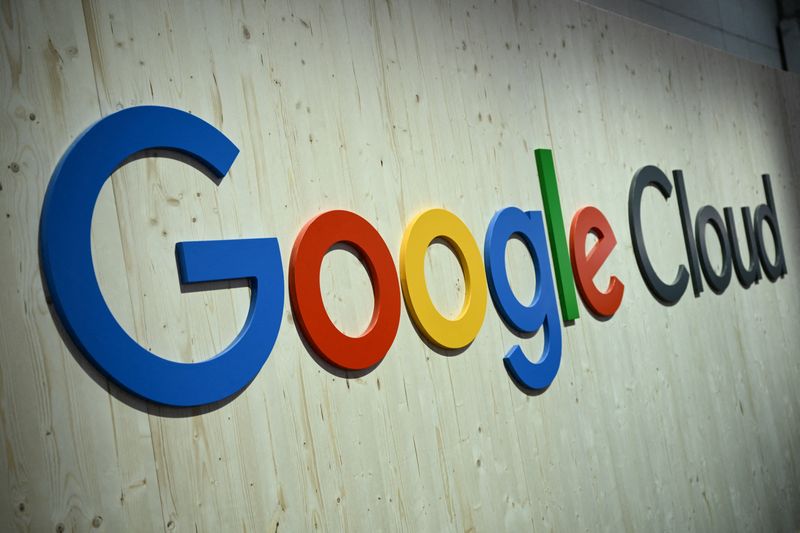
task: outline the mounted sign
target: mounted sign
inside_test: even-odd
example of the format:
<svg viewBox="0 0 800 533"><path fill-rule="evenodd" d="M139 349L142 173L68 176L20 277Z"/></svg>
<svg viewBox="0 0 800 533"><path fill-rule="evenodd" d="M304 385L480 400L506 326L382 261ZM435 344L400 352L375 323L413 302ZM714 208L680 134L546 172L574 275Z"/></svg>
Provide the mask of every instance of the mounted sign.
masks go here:
<svg viewBox="0 0 800 533"><path fill-rule="evenodd" d="M545 210L527 212L513 206L500 209L490 221L482 253L465 224L452 212L436 208L417 215L408 225L401 241L399 276L386 243L370 223L353 212L337 210L319 214L302 227L291 252L288 286L292 309L302 333L319 356L342 369L363 370L376 366L388 352L398 331L402 293L412 321L428 340L445 349L463 349L475 339L484 320L488 292L498 313L511 328L526 335L544 329L544 350L534 362L515 344L503 359L510 375L525 389L547 389L558 372L563 348L556 294L565 322L579 318L575 287L588 308L601 317L612 317L623 300L624 284L612 275L606 290L598 289L593 279L617 243L608 221L596 207L588 206L576 211L567 242L552 154L548 149L534 151ZM144 106L126 109L103 118L79 136L57 165L45 196L40 225L40 241L43 272L57 314L76 345L97 368L125 389L149 400L174 406L195 406L219 401L237 392L253 380L271 353L280 327L284 303L283 267L277 239L267 238L177 243L176 253L181 283L247 279L251 289L250 309L242 331L222 353L199 363L179 363L162 358L141 347L116 321L101 294L92 262L90 239L93 210L103 184L125 162L144 151L156 149L177 150L204 165L215 175L223 179L239 151L219 130L191 114L171 108ZM636 260L648 287L664 304L678 302L691 278L696 296L702 291L700 268L713 291L722 292L731 279L731 264L744 288L761 279L757 257L771 282L787 272L769 176L763 177L767 203L756 208L752 222L747 207L742 210L750 262L745 267L737 240L732 209L724 209L725 220L709 205L698 210L693 236L681 171L674 175L691 276L682 264L672 284L657 277L647 254L640 223L640 202L646 187L654 186L668 199L673 187L661 170L648 165L635 174L629 194L629 221ZM376 299L371 323L360 337L349 337L336 328L325 311L318 283L323 256L339 242L353 246L367 267ZM431 301L424 278L423 262L427 249L436 238L443 238L454 251L464 272L467 293L462 311L453 321L441 315ZM533 259L537 284L532 301L524 305L512 293L506 269L505 248L513 235L521 238ZM719 273L712 269L706 245L706 225L713 227L722 248L723 266ZM777 258L770 261L764 246L764 222L773 234ZM590 252L584 252L589 233L598 237ZM554 284L545 226L553 258Z"/></svg>

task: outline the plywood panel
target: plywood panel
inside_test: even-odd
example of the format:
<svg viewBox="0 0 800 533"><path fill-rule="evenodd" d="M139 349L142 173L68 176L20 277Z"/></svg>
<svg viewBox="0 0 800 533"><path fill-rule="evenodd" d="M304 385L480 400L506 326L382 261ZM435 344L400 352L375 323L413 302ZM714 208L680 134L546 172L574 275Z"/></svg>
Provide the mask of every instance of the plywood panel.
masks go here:
<svg viewBox="0 0 800 533"><path fill-rule="evenodd" d="M798 280L793 267L800 257L798 81L792 77L572 2L440 3L313 2L216 4L212 2L88 2L45 6L11 3L4 13L3 111L0 207L4 210L0 292L0 422L5 452L0 523L7 530L104 529L111 531L342 530L786 530L798 527L797 412ZM533 356L542 350L542 334L519 339L490 307L477 340L464 352L442 353L423 342L404 310L394 346L380 366L364 375L335 370L310 353L287 306L275 349L256 379L232 400L199 409L171 409L144 402L106 382L59 334L43 298L36 248L39 210L49 174L68 142L98 117L139 104L167 105L193 112L224 132L242 151L228 176L218 185L178 159L142 158L117 171L102 193L93 224L94 261L103 293L124 329L152 352L187 363L217 354L235 337L247 315L249 291L236 283L218 290L180 292L173 245L184 240L277 236L286 268L293 240L305 220L326 209L352 209L376 225L397 260L403 228L417 212L441 206L462 217L482 248L487 223L501 206L542 209L532 149L553 148L566 223L582 205L594 204L606 214L620 243L597 278L617 275L627 287L618 315L601 322L581 306L581 319L564 326L563 364L553 386L542 395L527 395L512 383L501 360L515 342ZM649 294L634 261L627 217L627 193L633 173L645 164L684 170L691 208L755 205L764 201L759 174L771 173L790 273L783 279L744 289L734 280L724 294L685 295L677 305L665 308ZM337 250L329 255L321 277L326 305L342 330L354 333L365 325L373 301L369 279L353 257ZM643 226L656 269L667 278L685 253L675 200L646 195ZM464 298L464 279L447 247L432 246L425 267L433 299L445 312L455 312ZM519 294L533 294L533 268L521 245L507 249L511 282Z"/></svg>
<svg viewBox="0 0 800 533"><path fill-rule="evenodd" d="M43 291L38 259L38 220L44 191L56 161L81 129L100 117L92 67L81 6L76 2L62 2L49 5L23 2L4 4L2 12L2 149L3 170L0 179L0 210L2 214L0 274L3 278L0 309L0 376L0 423L4 448L2 468L0 523L3 530L57 531L84 530L109 524L114 529L161 527L161 517L150 434L146 419L136 408L141 402L124 405L116 401L108 384L60 334ZM95 213L96 226L92 236L95 257L101 261L118 262L122 256L116 212L110 191L105 191ZM118 317L123 323L131 319L131 306L120 306ZM129 291L124 280L113 290L127 299Z"/></svg>

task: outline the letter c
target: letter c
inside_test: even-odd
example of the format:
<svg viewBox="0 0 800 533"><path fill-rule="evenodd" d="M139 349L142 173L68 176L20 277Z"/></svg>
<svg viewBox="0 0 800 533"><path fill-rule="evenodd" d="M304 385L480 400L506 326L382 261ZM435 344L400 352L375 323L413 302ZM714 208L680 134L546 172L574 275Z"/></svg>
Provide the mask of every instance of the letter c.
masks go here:
<svg viewBox="0 0 800 533"><path fill-rule="evenodd" d="M644 190L649 186L655 187L662 195L667 200L672 194L672 185L662 171L654 166L645 166L635 173L629 192L628 209L630 230L634 253L639 269L648 288L663 304L670 305L677 303L685 291L689 281L689 274L684 264L678 267L674 281L670 283L665 282L657 275L648 255L644 240L641 222L641 201Z"/></svg>
<svg viewBox="0 0 800 533"><path fill-rule="evenodd" d="M102 296L92 262L90 239L93 210L103 184L130 157L145 150L164 149L179 151L199 161L220 178L225 175L238 153L236 146L214 127L189 113L165 107L141 106L126 109L107 116L86 130L69 148L55 169L45 196L40 223L40 249L43 272L55 310L70 337L90 361L108 377L130 392L155 402L176 406L197 406L221 400L241 390L256 376L270 354L279 330L283 307L283 272L277 239L271 238L177 243L176 252L181 280L185 283L248 278L251 289L250 309L242 331L225 350L208 360L190 364L167 360L149 352L128 335L115 319Z"/></svg>

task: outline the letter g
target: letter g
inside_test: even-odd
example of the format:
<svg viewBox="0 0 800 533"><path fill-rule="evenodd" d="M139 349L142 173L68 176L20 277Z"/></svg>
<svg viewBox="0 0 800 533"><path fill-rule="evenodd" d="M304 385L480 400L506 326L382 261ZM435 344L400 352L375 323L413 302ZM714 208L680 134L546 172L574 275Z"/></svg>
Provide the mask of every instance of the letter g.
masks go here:
<svg viewBox="0 0 800 533"><path fill-rule="evenodd" d="M164 149L179 151L199 161L220 178L224 176L238 153L236 146L210 124L183 111L164 107L142 106L126 109L107 116L86 130L69 148L54 171L45 196L40 223L40 247L43 272L57 315L74 342L90 361L108 377L132 393L159 403L176 406L197 406L221 400L241 390L255 377L272 350L281 322L284 295L282 265L277 239L273 238L188 242L178 243L176 249L180 276L183 283L240 279L248 279L251 289L250 309L243 329L226 349L210 359L195 363L183 363L164 359L143 348L123 330L110 311L100 291L92 260L90 238L93 210L103 184L129 158L145 150Z"/></svg>

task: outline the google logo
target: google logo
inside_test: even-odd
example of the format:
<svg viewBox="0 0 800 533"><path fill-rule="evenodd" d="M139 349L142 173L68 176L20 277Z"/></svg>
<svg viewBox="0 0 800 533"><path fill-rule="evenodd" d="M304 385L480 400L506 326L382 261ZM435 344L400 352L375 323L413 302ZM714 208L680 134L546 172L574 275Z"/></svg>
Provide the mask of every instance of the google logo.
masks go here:
<svg viewBox="0 0 800 533"><path fill-rule="evenodd" d="M373 368L386 356L397 334L403 300L413 323L429 342L446 349L463 349L476 338L484 319L489 297L503 320L518 333L531 334L543 329L544 347L539 357L528 357L517 344L509 350L503 361L512 378L524 389L547 389L558 373L562 350L560 316L567 322L579 317L576 288L587 308L600 317L611 317L621 305L625 286L613 275L604 290L597 287L593 279L617 243L607 219L592 205L578 210L572 219L568 246L551 151L534 151L545 212L504 207L490 220L481 251L476 239L455 213L434 208L415 215L403 233L397 269L386 243L369 221L350 211L334 210L316 215L302 227L293 245L288 268L288 292L293 313L302 334L315 351L332 365L352 371ZM243 329L224 351L203 362L183 363L162 358L143 348L122 329L102 296L92 262L90 235L93 211L102 186L114 171L136 154L153 149L176 150L196 160L219 178L225 177L239 150L215 127L186 112L166 107L144 106L125 109L101 119L76 139L56 166L45 196L40 223L40 248L44 277L57 315L77 347L105 375L134 394L166 405L193 406L217 402L241 390L256 376L272 351L281 323L284 305L284 272L277 238L261 238L182 242L175 245L180 281L185 284L246 278L251 288L250 308ZM681 176L676 176L682 227L686 239L690 273L681 265L674 283L660 281L649 261L641 229L639 207L644 190L652 185L667 199L672 192L670 181L656 167L645 167L634 177L629 198L631 233L637 262L651 292L665 303L677 302L691 278L697 295L702 289L700 269L715 292L723 291L731 277L731 263L744 287L760 279L759 261L771 281L787 272L768 175L764 179L768 202L757 209L752 223L747 208L742 209L750 263L743 263L730 208L725 210L725 220L709 205L698 212L693 235ZM335 244L352 245L369 271L375 302L370 324L358 338L339 331L326 313L320 289L320 270L324 256ZM427 249L435 239L443 239L455 253L465 277L465 301L457 318L442 316L432 302L425 283L424 260ZM537 282L532 302L520 302L510 289L505 260L506 245L513 236L522 240L532 257ZM724 267L718 274L710 264L706 246L705 226L711 226L720 240ZM763 230L765 222L773 234L777 256L771 261L765 250ZM587 254L586 245L590 233L597 239Z"/></svg>

